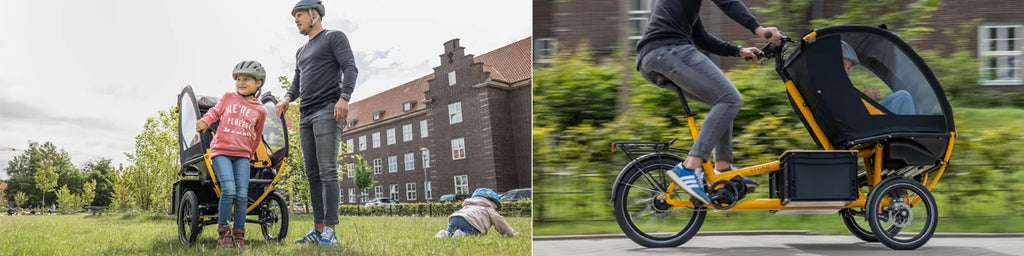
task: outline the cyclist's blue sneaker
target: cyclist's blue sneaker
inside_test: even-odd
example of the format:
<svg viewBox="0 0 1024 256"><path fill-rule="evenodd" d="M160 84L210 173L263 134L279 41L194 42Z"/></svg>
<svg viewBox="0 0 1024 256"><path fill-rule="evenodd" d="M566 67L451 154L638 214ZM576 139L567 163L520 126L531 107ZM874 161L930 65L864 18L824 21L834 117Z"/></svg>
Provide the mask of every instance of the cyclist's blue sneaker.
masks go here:
<svg viewBox="0 0 1024 256"><path fill-rule="evenodd" d="M701 169L689 170L683 167L681 162L671 170L667 172L668 176L679 186L685 190L689 194L706 204L710 204L710 199L700 183L698 178L695 173Z"/></svg>
<svg viewBox="0 0 1024 256"><path fill-rule="evenodd" d="M333 228L325 227L324 232L320 234L319 244L323 246L329 246L336 245L337 243L337 237Z"/></svg>
<svg viewBox="0 0 1024 256"><path fill-rule="evenodd" d="M296 243L318 243L320 240L321 234L314 229L316 228L311 228L310 232L305 235L302 237L294 241Z"/></svg>

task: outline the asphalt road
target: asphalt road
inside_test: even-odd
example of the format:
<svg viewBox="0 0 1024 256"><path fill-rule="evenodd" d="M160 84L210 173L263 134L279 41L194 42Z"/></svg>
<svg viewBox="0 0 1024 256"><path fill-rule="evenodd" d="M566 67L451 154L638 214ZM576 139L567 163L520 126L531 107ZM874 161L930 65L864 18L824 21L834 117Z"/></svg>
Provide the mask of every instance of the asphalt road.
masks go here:
<svg viewBox="0 0 1024 256"><path fill-rule="evenodd" d="M585 255L589 256L602 255L849 255L853 256L872 255L957 255L972 256L995 255L1024 255L1024 236L1018 235L1008 236L997 234L937 234L929 240L927 244L913 251L894 251L879 243L866 243L852 236L815 235L809 232L795 231L781 231L779 232L756 232L700 233L683 245L673 248L645 248L620 235L576 236L554 237L535 237L533 244L534 255Z"/></svg>

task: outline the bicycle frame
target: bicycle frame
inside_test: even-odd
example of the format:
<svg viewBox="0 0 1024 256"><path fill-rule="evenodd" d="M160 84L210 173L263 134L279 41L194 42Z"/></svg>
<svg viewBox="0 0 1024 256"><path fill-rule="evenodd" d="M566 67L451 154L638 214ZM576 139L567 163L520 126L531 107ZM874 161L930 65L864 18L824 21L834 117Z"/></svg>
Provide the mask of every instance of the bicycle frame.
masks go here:
<svg viewBox="0 0 1024 256"><path fill-rule="evenodd" d="M811 133L825 150L835 150L811 113L797 89L793 81L786 76L783 70L782 49L785 43L778 45L766 45L762 50L774 58L776 62L776 70L785 81L785 86L787 93L794 103L800 115L806 120ZM858 199L842 206L788 206L782 205L782 199L776 199L756 198L735 203L729 210L802 210L827 209L864 208L867 201L867 196L863 190L858 189ZM865 169L869 191L882 182L883 146L879 141L855 146L852 150L857 150L857 157L862 158L865 164ZM775 172L781 169L781 161L771 162L719 173L708 171L704 172L706 184L713 184L719 181L728 180L736 176L747 177ZM927 172L921 181L929 191L935 186L947 167L956 136L955 132L950 132L949 143L939 167L932 177ZM692 138L695 142L699 134L694 114L690 111L684 95L678 87L669 85L669 89L677 93L684 107L687 123ZM687 198L671 198L677 186L673 181L669 186L664 196L667 204L677 208L695 208L694 203ZM710 160L705 160L702 164L703 170L714 170ZM816 34L812 32L802 39L805 42L813 41ZM916 198L909 203L913 206L920 202L920 198Z"/></svg>

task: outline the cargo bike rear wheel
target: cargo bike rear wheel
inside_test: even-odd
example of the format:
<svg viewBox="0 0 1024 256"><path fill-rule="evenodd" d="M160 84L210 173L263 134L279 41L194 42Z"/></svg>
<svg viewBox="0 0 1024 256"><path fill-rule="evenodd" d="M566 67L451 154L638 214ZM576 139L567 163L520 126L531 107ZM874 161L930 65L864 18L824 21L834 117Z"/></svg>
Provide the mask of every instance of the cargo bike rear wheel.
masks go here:
<svg viewBox="0 0 1024 256"><path fill-rule="evenodd" d="M631 240L645 247L676 247L686 242L694 236L702 225L706 214L705 208L701 205L694 209L674 208L665 202L664 195L672 181L665 173L682 160L677 156L669 154L652 154L640 158L627 165L617 181L613 190L614 212L618 223L623 231ZM691 198L688 194L681 189L677 189L671 194L671 198Z"/></svg>

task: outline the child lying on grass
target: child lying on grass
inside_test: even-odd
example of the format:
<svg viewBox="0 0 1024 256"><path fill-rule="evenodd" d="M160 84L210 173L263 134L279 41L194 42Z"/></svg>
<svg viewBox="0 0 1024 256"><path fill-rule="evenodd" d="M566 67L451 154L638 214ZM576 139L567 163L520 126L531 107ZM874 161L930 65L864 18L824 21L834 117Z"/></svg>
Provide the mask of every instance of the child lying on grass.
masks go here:
<svg viewBox="0 0 1024 256"><path fill-rule="evenodd" d="M497 193L490 189L486 188L478 188L471 197L463 201L463 207L450 215L447 230L440 230L435 236L436 238L453 237L459 237L471 235L485 235L490 227L494 226L499 233L508 237L515 237L514 231L497 210L500 210L501 204L501 200Z"/></svg>

